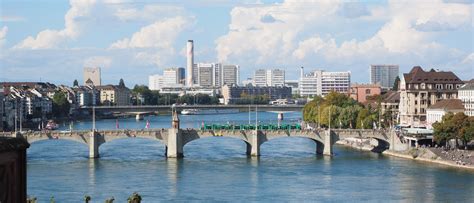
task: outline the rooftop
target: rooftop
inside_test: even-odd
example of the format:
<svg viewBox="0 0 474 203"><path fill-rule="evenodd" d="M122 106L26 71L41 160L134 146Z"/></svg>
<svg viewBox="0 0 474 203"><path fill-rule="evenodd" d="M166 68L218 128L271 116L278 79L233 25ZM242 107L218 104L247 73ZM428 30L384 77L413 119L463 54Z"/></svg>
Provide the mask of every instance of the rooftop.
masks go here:
<svg viewBox="0 0 474 203"><path fill-rule="evenodd" d="M459 84L463 84L463 81L458 78L453 72L449 71L437 71L433 69L427 72L423 70L420 66L416 66L408 73L403 74L406 83L444 83Z"/></svg>
<svg viewBox="0 0 474 203"><path fill-rule="evenodd" d="M351 87L360 88L380 88L382 87L378 84L362 84L355 83L351 84Z"/></svg>
<svg viewBox="0 0 474 203"><path fill-rule="evenodd" d="M454 110L462 110L464 109L464 105L463 105L461 100L457 99L446 99L437 102L429 107L429 109L437 109Z"/></svg>
<svg viewBox="0 0 474 203"><path fill-rule="evenodd" d="M391 91L387 92L387 93L383 95L383 101L381 102L390 103L398 103L400 100L400 93L396 91Z"/></svg>
<svg viewBox="0 0 474 203"><path fill-rule="evenodd" d="M461 90L474 90L474 79L471 80L466 82L466 84L465 84L458 89Z"/></svg>

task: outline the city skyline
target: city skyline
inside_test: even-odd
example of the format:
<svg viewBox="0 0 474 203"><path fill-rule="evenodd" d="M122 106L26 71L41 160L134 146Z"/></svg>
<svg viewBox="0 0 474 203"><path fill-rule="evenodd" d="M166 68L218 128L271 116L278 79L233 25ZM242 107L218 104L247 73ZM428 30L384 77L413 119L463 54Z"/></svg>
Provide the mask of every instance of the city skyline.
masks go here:
<svg viewBox="0 0 474 203"><path fill-rule="evenodd" d="M194 40L194 63L219 63L240 65L241 80L252 76L255 69L278 67L286 71L286 79L298 79L301 65L307 70L351 71L352 82L369 83L369 65L374 64L399 64L401 73L407 72L414 66L420 65L426 69L432 68L453 71L465 81L474 77L474 58L472 32L474 25L472 19L473 8L469 1L442 1L404 2L400 1L366 2L349 2L323 1L298 3L294 1L243 1L236 3L224 1L204 1L199 3L152 1L134 3L126 0L54 2L50 1L28 2L2 1L2 15L0 19L0 56L1 72L0 81L43 81L71 85L74 79L81 81L83 67L102 67L102 79L104 84L115 84L123 77L127 85L144 84L149 75L160 73L168 67L186 67L186 40ZM34 20L41 16L42 20Z"/></svg>

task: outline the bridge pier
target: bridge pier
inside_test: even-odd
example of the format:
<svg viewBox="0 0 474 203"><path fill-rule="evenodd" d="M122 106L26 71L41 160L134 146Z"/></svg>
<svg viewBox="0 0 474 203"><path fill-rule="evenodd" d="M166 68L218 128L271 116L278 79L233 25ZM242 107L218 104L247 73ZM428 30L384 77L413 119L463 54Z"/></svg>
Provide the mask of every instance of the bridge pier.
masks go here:
<svg viewBox="0 0 474 203"><path fill-rule="evenodd" d="M324 136L325 136L324 143L323 155L329 155L329 156L333 155L332 146L332 132L331 130L327 130Z"/></svg>
<svg viewBox="0 0 474 203"><path fill-rule="evenodd" d="M262 138L261 131L256 130L255 133L255 134L250 135L249 143L247 143L247 155L254 156L260 156L260 146L262 143Z"/></svg>
<svg viewBox="0 0 474 203"><path fill-rule="evenodd" d="M94 129L90 134L89 139L89 158L94 159L99 157L99 146L97 138L98 135L97 134Z"/></svg>
<svg viewBox="0 0 474 203"><path fill-rule="evenodd" d="M179 131L179 129L171 128L168 132L168 139L166 149L166 156L169 158L182 158L183 156L183 146L182 137Z"/></svg>

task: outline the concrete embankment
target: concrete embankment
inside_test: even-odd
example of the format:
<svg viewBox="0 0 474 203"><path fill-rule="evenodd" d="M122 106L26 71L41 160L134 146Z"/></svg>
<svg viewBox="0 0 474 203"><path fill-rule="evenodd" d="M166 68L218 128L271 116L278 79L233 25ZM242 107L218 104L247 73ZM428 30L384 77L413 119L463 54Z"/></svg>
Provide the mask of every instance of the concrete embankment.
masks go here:
<svg viewBox="0 0 474 203"><path fill-rule="evenodd" d="M446 166L471 170L469 171L474 171L474 163L469 161L465 162L450 160L446 157L442 157L439 153L432 152L436 149L424 148L412 148L412 149L401 151L384 150L382 154L396 157L414 160L444 165ZM352 139L341 140L336 143L342 145L349 147L360 150L367 151L373 151L376 145L376 141L369 139L364 139L350 138ZM464 154L467 154L472 161L474 158L474 152L470 151L464 151Z"/></svg>
<svg viewBox="0 0 474 203"><path fill-rule="evenodd" d="M471 170L474 171L474 165L470 164L469 165L465 165L458 163L454 161L444 159L440 157L435 154L429 149L420 148L418 149L413 149L405 151L397 152L399 151L393 151L389 150L382 152L382 154L387 155L403 158L420 161L434 163L443 165L453 167Z"/></svg>

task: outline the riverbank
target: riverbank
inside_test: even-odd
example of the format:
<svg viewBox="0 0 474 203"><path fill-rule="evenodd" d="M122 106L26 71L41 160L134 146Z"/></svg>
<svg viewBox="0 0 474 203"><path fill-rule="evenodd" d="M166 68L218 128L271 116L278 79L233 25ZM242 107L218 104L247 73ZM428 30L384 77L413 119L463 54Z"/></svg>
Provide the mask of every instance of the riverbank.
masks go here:
<svg viewBox="0 0 474 203"><path fill-rule="evenodd" d="M420 148L418 149L413 149L405 151L400 151L402 152L387 150L383 152L382 153L382 154L392 156L414 160L433 163L439 164L451 167L466 169L473 171L474 171L474 165L471 163L464 163L457 161L452 161L437 155L431 151L431 149L424 148ZM465 152L471 154L474 152Z"/></svg>
<svg viewBox="0 0 474 203"><path fill-rule="evenodd" d="M402 151L385 150L380 153L385 155L408 159L438 164L446 166L470 170L470 171L474 171L474 151L464 150L452 150L446 151L439 148L413 148L408 150ZM342 140L337 142L337 144L360 150L366 151L370 151L374 152L374 148L377 144L372 143L373 141L367 139L363 139L351 138L353 139Z"/></svg>

